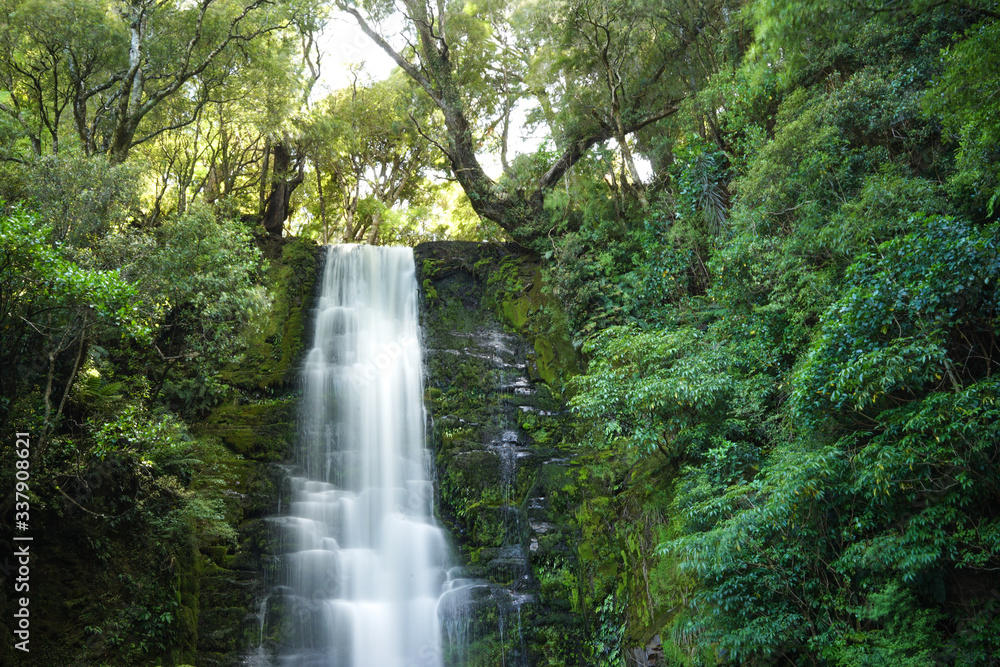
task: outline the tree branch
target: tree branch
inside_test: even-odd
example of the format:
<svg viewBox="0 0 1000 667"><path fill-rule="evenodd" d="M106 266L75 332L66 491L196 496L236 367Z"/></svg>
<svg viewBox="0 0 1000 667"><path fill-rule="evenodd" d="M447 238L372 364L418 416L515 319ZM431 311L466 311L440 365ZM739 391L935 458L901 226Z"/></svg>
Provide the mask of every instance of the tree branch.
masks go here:
<svg viewBox="0 0 1000 667"><path fill-rule="evenodd" d="M600 130L584 137L568 142L568 146L559 158L539 180L537 186L539 191L553 187L572 166L593 146L614 137L616 128L603 123ZM651 124L670 116L679 110L679 99L659 112L637 122L624 126L624 135L630 135Z"/></svg>
<svg viewBox="0 0 1000 667"><path fill-rule="evenodd" d="M395 61L398 66L402 69L421 86L438 106L442 106L443 102L427 77L412 63L407 60L400 54L384 39L376 32L370 26L356 9L338 1L337 6L343 11L353 16L361 29L372 40L388 55Z"/></svg>

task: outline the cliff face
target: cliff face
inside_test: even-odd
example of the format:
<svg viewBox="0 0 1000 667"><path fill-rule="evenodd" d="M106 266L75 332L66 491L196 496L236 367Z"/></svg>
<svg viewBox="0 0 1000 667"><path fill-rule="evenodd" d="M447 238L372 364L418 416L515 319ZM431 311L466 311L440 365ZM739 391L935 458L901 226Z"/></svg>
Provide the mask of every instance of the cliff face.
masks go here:
<svg viewBox="0 0 1000 667"><path fill-rule="evenodd" d="M282 496L287 494L286 471L280 464L291 460L297 431L300 361L310 341L306 324L312 309L324 254L313 242L303 239L265 239L264 253L270 263L265 277L273 295L270 311L259 316L258 333L241 362L226 369L223 380L240 389L241 399L219 405L191 429L198 438L221 443L229 456L216 464L226 471L225 482L228 493L226 520L236 532L235 542L201 547L186 575L198 665L243 665L249 647L276 645L281 628L269 625L265 633L261 626L261 603L274 579L272 555L280 550L277 534L267 520L279 511Z"/></svg>
<svg viewBox="0 0 1000 667"><path fill-rule="evenodd" d="M429 443L437 459L438 516L451 532L461 569L453 575L475 583L443 606L451 664L488 665L589 664L583 654L584 632L578 591L576 546L579 532L573 519L574 494L581 469L571 454L573 422L563 403L563 382L576 371L576 356L554 309L546 308L538 266L512 249L486 244L448 242L421 244L414 249L421 292L421 320L424 337Z"/></svg>

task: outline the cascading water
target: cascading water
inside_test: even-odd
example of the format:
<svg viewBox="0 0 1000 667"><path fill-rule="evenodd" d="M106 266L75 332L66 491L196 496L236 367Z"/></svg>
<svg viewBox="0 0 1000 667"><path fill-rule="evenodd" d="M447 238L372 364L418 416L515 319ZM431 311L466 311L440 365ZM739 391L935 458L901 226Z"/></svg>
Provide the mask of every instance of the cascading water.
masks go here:
<svg viewBox="0 0 1000 667"><path fill-rule="evenodd" d="M425 427L415 271L411 249L348 245L329 247L316 322L314 347L305 362L302 428L299 455L300 477L293 477L290 516L284 519L292 545L285 557L285 580L281 595L290 636L278 664L289 667L439 667L443 665L438 599L444 587L450 558L445 535L434 523L430 456L424 445Z"/></svg>

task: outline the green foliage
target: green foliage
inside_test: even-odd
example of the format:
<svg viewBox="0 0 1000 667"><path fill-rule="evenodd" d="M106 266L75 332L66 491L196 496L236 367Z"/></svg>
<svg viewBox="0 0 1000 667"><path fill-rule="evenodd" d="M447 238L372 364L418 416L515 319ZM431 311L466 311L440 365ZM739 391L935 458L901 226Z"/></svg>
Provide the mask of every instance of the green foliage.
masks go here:
<svg viewBox="0 0 1000 667"><path fill-rule="evenodd" d="M111 233L118 231L128 223L138 204L135 169L128 165L111 166L104 158L66 154L40 157L28 163L27 168L13 174L11 179L5 183L9 201L24 200L33 211L52 228L51 241L81 249L87 248L92 251Z"/></svg>
<svg viewBox="0 0 1000 667"><path fill-rule="evenodd" d="M723 152L713 148L705 141L696 135L686 141L677 143L673 150L677 207L679 215L686 217L693 216L697 218L709 234L716 235L722 231L726 223L728 212L728 194L725 189L725 184L728 180L727 159Z"/></svg>
<svg viewBox="0 0 1000 667"><path fill-rule="evenodd" d="M115 270L99 270L76 263L71 247L55 243L51 225L21 208L14 208L0 214L0 339L0 394L3 400L0 423L7 423L9 402L16 397L22 382L38 383L41 408L33 417L41 420L41 447L56 426L87 347L102 337L127 338L144 344L150 340L151 324L136 303L137 291ZM68 369L63 366L70 358Z"/></svg>
<svg viewBox="0 0 1000 667"><path fill-rule="evenodd" d="M959 220L931 217L914 221L915 231L879 245L877 253L861 259L848 274L848 288L826 317L827 322L805 364L791 405L796 417L812 425L827 415L846 420L871 419L873 409L918 398L930 388L961 387L965 378L976 379L978 365L963 361L961 357L991 341L995 324L989 314L998 307L995 283L1000 261L996 227L975 230Z"/></svg>
<svg viewBox="0 0 1000 667"><path fill-rule="evenodd" d="M440 167L440 157L419 127L431 123L429 110L408 79L400 75L378 82L358 83L356 72L353 84L330 95L320 104L305 124L305 141L310 147L319 180L311 207L317 215L312 226L324 241L335 239L346 242L389 243L404 241L414 243L437 230L425 230L425 219L431 212L437 191L426 178L431 170ZM460 215L462 206L441 201ZM447 199L446 188L441 188L442 200Z"/></svg>
<svg viewBox="0 0 1000 667"><path fill-rule="evenodd" d="M625 212L625 230L615 224L622 209L590 209L597 218L553 244L550 271L590 360L571 405L590 426L590 441L627 462L660 461L659 479L672 498L661 518L658 582L642 602L630 595L626 634L641 643L660 631L665 653L680 664L871 663L928 664L946 655L957 664L975 664L996 644L982 629L997 627L998 617L984 587L960 589L956 579L991 581L1000 553L992 498L996 497L997 294L999 229L989 223L993 161L985 138L973 163L968 122L984 138L992 130L962 83L961 61L986 67L993 18L964 32L983 16L921 3L901 3L878 12L826 3L758 2L748 9L759 21L754 46L738 66L718 73L692 103L689 120L659 139L671 186L644 215ZM635 572L639 559L605 544L627 544L639 521L627 502L587 502L578 514L584 526L613 526L611 538L585 527L580 554L595 572ZM641 482L636 476L615 487L615 498L634 498ZM959 145L941 145L937 113ZM954 38L939 79L939 50ZM601 617L600 594L589 601L593 619ZM650 513L657 503L649 496L633 501ZM607 592L605 580L595 577L590 590ZM597 313L618 313L619 321L597 318Z"/></svg>
<svg viewBox="0 0 1000 667"><path fill-rule="evenodd" d="M268 193L264 158L278 141L293 154L284 179L305 179L295 204L307 234L407 245L437 238L501 239L471 208L518 223L545 264L450 261L423 267L428 310L466 334L479 328L464 300L438 274L457 267L492 276L481 307L529 338L531 372L557 392L582 357L588 368L568 386L574 414L518 414L535 445L576 455L536 476L561 538L579 543L574 552L540 539L534 558L543 603L587 622L538 630L552 664L589 644L592 662L610 665L659 634L668 660L681 664L987 664L999 650L1000 610L992 596L1000 567L998 370L1000 139L997 128L997 2L702 1L405 3L411 19L403 28L417 76L353 82L304 113L322 9L309 0L254 6L234 1L97 3L74 0L0 0L0 195L13 202L0 219L0 421L41 432L34 495L56 526L73 526L100 593L74 593L66 607L79 619L78 655L38 658L50 664L196 662L198 548L224 566L250 462L282 459L292 426L290 388L312 276L313 244L254 239L248 230ZM464 461L441 473L449 523L493 545L502 543L495 457L481 449L482 427L499 400L483 386L495 379L477 360L447 368L437 361L448 382L428 389L443 459L460 450ZM521 110L526 128L547 135L535 152L509 157ZM468 154L498 152L502 177L488 180ZM363 2L372 20L388 19L395 6ZM564 176L537 189L553 165L573 163ZM434 182L450 166L460 184Z"/></svg>
<svg viewBox="0 0 1000 667"><path fill-rule="evenodd" d="M929 610L921 609L913 593L895 582L891 582L883 589L872 593L868 599L868 605L856 611L857 619L866 626L865 630L847 634L845 645L837 647L826 647L817 652L821 655L839 665L871 664L878 662L916 667L932 664L937 647L942 644L942 635L935 627L941 615Z"/></svg>
<svg viewBox="0 0 1000 667"><path fill-rule="evenodd" d="M99 256L103 263L119 266L121 275L138 287L138 298L134 306L152 326L155 347L150 351L160 369L153 381L154 394L162 390L188 410L210 407L225 393L217 376L225 365L237 361L248 343L257 333L254 315L266 313L271 305L267 290L258 283L265 268L260 251L252 242L249 231L237 221L216 215L210 207L195 203L183 214L175 215L153 230L130 230L107 239L102 245Z"/></svg>
<svg viewBox="0 0 1000 667"><path fill-rule="evenodd" d="M880 417L881 433L853 439L850 450L859 473L851 489L865 506L868 520L874 519L889 527L906 506L913 509L912 515L866 545L855 545L844 554L858 566L876 570L887 569L899 573L907 583L950 562L959 569L985 567L1000 556L997 520L971 504L971 499L995 493L1000 486L1000 481L990 462L997 450L997 381L982 381L955 394L936 392L911 405L886 411Z"/></svg>
<svg viewBox="0 0 1000 667"><path fill-rule="evenodd" d="M968 199L964 206L974 217L995 217L997 200L1000 196L1000 175L996 148L1000 140L996 120L1000 107L991 91L996 89L998 72L1000 68L1000 51L997 46L1000 35L1000 25L994 20L987 20L970 27L958 42L943 51L944 71L924 97L924 107L942 120L945 130L958 139L960 148L957 155L958 171L952 176L951 185L957 199ZM996 11L996 3L986 2L986 7Z"/></svg>
<svg viewBox="0 0 1000 667"><path fill-rule="evenodd" d="M144 271L148 289L163 299L157 306L169 318L161 331L161 337L170 336L177 330L185 332L185 353L228 362L238 355L242 342L240 337L253 312L266 306L266 295L252 283L261 268L261 252L252 244L249 232L235 221L218 219L208 207L193 207L188 213L174 217L156 230L157 249L147 259L148 264L140 268L137 262L127 268L131 272Z"/></svg>
<svg viewBox="0 0 1000 667"><path fill-rule="evenodd" d="M837 126L826 119L826 110L816 98L811 99L800 89L782 103L777 119L780 129L773 140L763 147L744 178L737 183L737 190L740 201L739 211L751 216L745 223L763 235L776 235L789 228L792 221L819 226L822 219L838 201L848 198L857 185L857 179L863 169L863 158L857 150L852 148Z"/></svg>
<svg viewBox="0 0 1000 667"><path fill-rule="evenodd" d="M136 297L133 287L122 280L118 271L106 271L87 269L68 258L67 254L53 238L52 227L23 209L15 208L0 219L0 247L3 253L2 270L4 317L14 320L15 304L23 317L34 319L35 314L57 309L84 308L90 310L100 319L123 327L125 333L141 337L149 332L135 318L137 309L129 302Z"/></svg>
<svg viewBox="0 0 1000 667"><path fill-rule="evenodd" d="M630 212L641 217L626 225L626 216L616 209L614 198L603 181L583 179L578 192L554 193L546 201L557 228L579 226L553 239L549 250L544 256L549 262L545 286L560 302L574 332L574 345L578 347L593 334L609 326L663 321L666 312L685 292L689 281L704 285L696 274L702 238L700 230L679 229L670 223L675 213L666 202L654 200L648 212ZM584 165L598 174L601 163L588 161Z"/></svg>
<svg viewBox="0 0 1000 667"><path fill-rule="evenodd" d="M168 450L176 445L183 431L181 423L172 415L151 415L138 404L126 404L123 410L114 415L113 418L98 425L94 424L92 455L102 461L110 454L128 451L136 451L145 453Z"/></svg>
<svg viewBox="0 0 1000 667"><path fill-rule="evenodd" d="M672 630L678 639L716 646L717 655L743 663L806 645L823 608L831 606L838 582L819 577L817 569L829 557L820 538L825 532L822 514L815 515L809 499L823 498L828 488L836 483L844 471L843 461L834 450L807 451L797 447L774 458L751 483L740 480L721 489L712 483L704 468L689 470L681 484L676 502L675 516L685 521L684 534L660 547L677 558L681 569L694 575L701 584L696 590L694 604L674 624Z"/></svg>
<svg viewBox="0 0 1000 667"><path fill-rule="evenodd" d="M784 55L783 79L787 87L806 71L814 70L828 64L837 56L836 49L842 46L846 35L858 15L844 4L828 0L759 0L749 6L756 27L755 46L761 58L776 58L779 54Z"/></svg>
<svg viewBox="0 0 1000 667"><path fill-rule="evenodd" d="M584 417L605 418L604 435L610 442L625 435L630 445L647 454L659 449L671 457L697 453L705 442L707 431L725 415L725 407L734 390L733 383L725 372L726 360L724 354L692 354L693 350L704 345L704 335L691 328L645 332L613 327L600 333L583 351L593 356L588 373L574 380L579 392L569 403Z"/></svg>
<svg viewBox="0 0 1000 667"><path fill-rule="evenodd" d="M625 662L622 650L622 642L626 626L622 619L625 604L612 596L608 596L597 611L597 618L599 626L594 634L592 649L594 653L595 664L601 667L625 667Z"/></svg>

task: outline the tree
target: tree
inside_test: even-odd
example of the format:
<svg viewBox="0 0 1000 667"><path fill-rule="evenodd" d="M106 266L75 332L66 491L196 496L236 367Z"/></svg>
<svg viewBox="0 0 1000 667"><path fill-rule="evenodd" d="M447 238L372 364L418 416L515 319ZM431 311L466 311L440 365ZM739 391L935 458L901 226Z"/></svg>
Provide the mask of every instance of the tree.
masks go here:
<svg viewBox="0 0 1000 667"><path fill-rule="evenodd" d="M57 427L72 386L90 345L103 332L115 328L133 339L148 339L150 331L136 304L136 290L116 272L89 268L71 259L69 246L54 244L54 230L48 222L21 208L15 208L0 215L0 332L0 392L6 417L6 404L16 393L18 383L31 376L41 383L42 410L38 443L33 449L33 455L38 456Z"/></svg>
<svg viewBox="0 0 1000 667"><path fill-rule="evenodd" d="M478 158L474 119L468 114L476 91L463 84L472 74L460 67L468 44L479 45L480 41L469 39L468 30L459 16L462 12L448 9L442 1L433 6L419 0L406 0L403 4L406 22L407 49L397 49L378 29L378 21L392 11L389 5L381 4L368 11L362 5L340 0L337 5L356 20L363 31L385 51L427 94L443 115L447 138L441 148L447 156L455 177L465 190L478 214L497 223L523 245L531 246L548 231L544 209L545 195L591 147L617 136L625 137L675 113L685 94L665 84L671 62L666 43L650 50L655 64L637 81L634 71L612 70L611 77L618 76L623 81L610 83L617 108L589 108L587 122L566 124L566 136L560 139L560 153L534 180L529 188L510 190L487 176ZM612 35L606 26L597 28L597 38L608 48L608 40L631 40L638 32ZM609 64L619 63L620 58L608 49ZM676 45L682 56L687 44ZM618 52L625 53L630 49L622 47Z"/></svg>
<svg viewBox="0 0 1000 667"><path fill-rule="evenodd" d="M298 93L290 80L296 78L289 53L279 59L272 53L267 64L229 78L197 113L193 123L173 131L163 133L138 148L140 157L154 175L156 187L152 208L147 217L152 222L174 210L183 213L191 203L200 198L207 202L226 201L229 207L249 213L259 213L258 193L262 176L261 167L269 133L273 131L274 123L269 114L260 114L261 100L267 100L272 96L294 97ZM157 114L156 122L170 125L191 111L184 104L165 104Z"/></svg>
<svg viewBox="0 0 1000 667"><path fill-rule="evenodd" d="M0 7L6 19L0 28L0 85L6 93L0 107L14 122L21 133L29 141L33 155L59 152L63 115L73 100L76 84L73 77L88 77L114 67L113 52L109 47L115 32L99 5L87 2L31 0L4 0Z"/></svg>
<svg viewBox="0 0 1000 667"><path fill-rule="evenodd" d="M405 77L393 76L386 80L366 85L354 81L351 86L335 93L322 102L307 123L303 133L316 174L321 217L326 215L329 205L337 211L342 230L342 241L376 243L388 210L403 202L413 203L420 200L425 190L424 172L435 166L431 142L420 130L416 123L426 126L431 122L430 111Z"/></svg>
<svg viewBox="0 0 1000 667"><path fill-rule="evenodd" d="M203 397L219 384L216 377L222 366L240 360L253 314L265 311L269 304L266 290L255 283L262 263L261 252L254 244L247 226L202 202L195 202L183 213L175 213L153 228L128 229L103 241L98 258L103 265L116 267L118 274L135 288L137 294L131 305L150 331L150 344L129 354L129 371L146 376L151 388L148 401L156 401L161 390L170 400L188 403L197 395Z"/></svg>
<svg viewBox="0 0 1000 667"><path fill-rule="evenodd" d="M562 32L558 35L568 85L561 106L569 110L571 124L593 122L593 109L600 109L602 122L609 125L622 159L621 182L644 206L648 206L629 137L637 110L668 104L685 95L697 95L704 80L720 69L716 53L728 20L727 12L733 3L723 0L702 0L662 4L631 0L591 0L569 5L557 4Z"/></svg>
<svg viewBox="0 0 1000 667"><path fill-rule="evenodd" d="M996 121L1000 106L996 93L1000 68L1000 50L997 46L1000 35L1000 22L996 13L984 11L990 18L971 27L956 44L944 53L945 71L924 99L925 108L941 117L947 131L957 138L960 146L957 157L959 171L950 179L958 197L968 202L967 207L975 216L995 219L1000 199L1000 170L997 150L1000 134Z"/></svg>
<svg viewBox="0 0 1000 667"><path fill-rule="evenodd" d="M127 68L95 86L107 86L108 94L101 109L110 111L110 127L103 135L100 148L107 150L113 163L124 161L133 147L164 131L188 124L196 119L193 113L171 126L156 128L139 135L140 122L154 109L168 98L183 91L194 101L194 109L199 110L208 100L215 77L224 78L230 68L240 68L242 54L235 47L289 26L289 18L281 13L270 14L267 0L235 2L223 0L206 0L196 7L187 9L149 0L131 0L116 7L117 14L126 26L129 40ZM174 45L163 45L164 35L175 32L184 42ZM193 87L183 88L196 77L200 78ZM93 132L85 132L86 139L93 140ZM99 121L99 112L94 114L94 121Z"/></svg>
<svg viewBox="0 0 1000 667"><path fill-rule="evenodd" d="M693 455L692 451L723 429L728 406L735 393L733 380L729 377L725 352L706 344L702 333L690 328L685 329L645 332L619 327L609 327L584 347L585 351L594 355L589 371L573 380L579 391L569 402L577 412L586 417L603 417L607 419L606 434L609 438L626 437L633 448L643 455L659 450L667 460L676 464ZM700 351L704 347L711 349L708 353Z"/></svg>
<svg viewBox="0 0 1000 667"><path fill-rule="evenodd" d="M124 162L133 148L165 132L175 130L195 122L202 108L213 98L213 92L228 77L246 67L251 60L248 49L251 44L290 27L301 9L294 3L275 4L269 0L204 0L196 4L174 1L140 0L106 0L98 4L73 0L6 0L4 9L10 18L4 30L6 51L0 63L0 72L11 99L0 106L23 130L38 155L47 136L54 152L59 146L60 118L69 107L81 148L88 154L106 153L114 164ZM168 124L146 122L164 103L180 97L186 99L188 110Z"/></svg>

